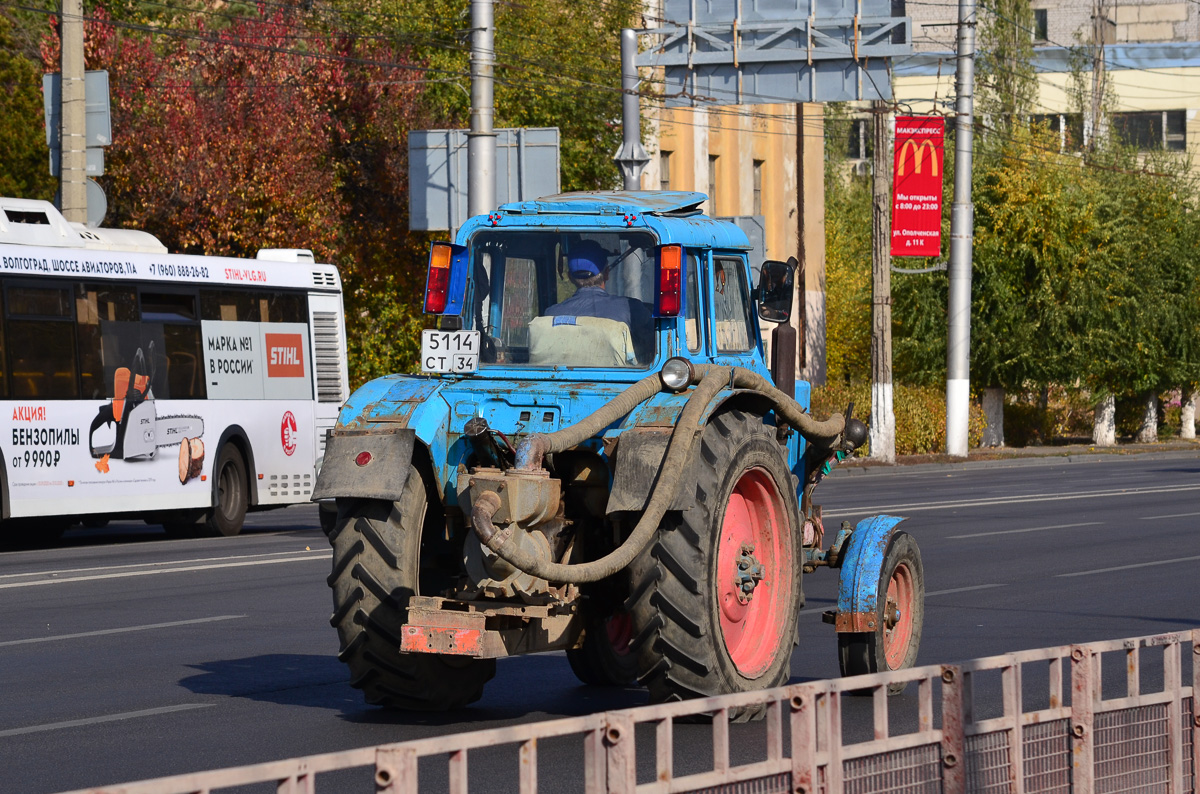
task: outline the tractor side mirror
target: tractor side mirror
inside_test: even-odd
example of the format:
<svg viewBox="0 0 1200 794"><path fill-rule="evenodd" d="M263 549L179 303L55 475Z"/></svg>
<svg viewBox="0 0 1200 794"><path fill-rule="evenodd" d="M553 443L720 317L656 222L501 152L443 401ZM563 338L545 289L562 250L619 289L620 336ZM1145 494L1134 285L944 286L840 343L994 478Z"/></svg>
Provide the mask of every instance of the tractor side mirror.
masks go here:
<svg viewBox="0 0 1200 794"><path fill-rule="evenodd" d="M763 320L776 323L788 323L792 312L794 289L794 278L795 268L792 260L786 263L778 261L770 260L762 264L757 290L758 306L758 316Z"/></svg>

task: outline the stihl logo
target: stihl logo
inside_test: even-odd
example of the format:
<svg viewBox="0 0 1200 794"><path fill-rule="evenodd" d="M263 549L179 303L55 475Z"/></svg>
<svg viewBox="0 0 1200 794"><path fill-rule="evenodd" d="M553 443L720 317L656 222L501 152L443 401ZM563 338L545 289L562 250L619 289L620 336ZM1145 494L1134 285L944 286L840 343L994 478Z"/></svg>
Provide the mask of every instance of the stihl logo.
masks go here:
<svg viewBox="0 0 1200 794"><path fill-rule="evenodd" d="M266 333L265 338L265 346L268 354L267 369L267 377L304 377L305 373L303 357L303 337L299 334L280 334Z"/></svg>

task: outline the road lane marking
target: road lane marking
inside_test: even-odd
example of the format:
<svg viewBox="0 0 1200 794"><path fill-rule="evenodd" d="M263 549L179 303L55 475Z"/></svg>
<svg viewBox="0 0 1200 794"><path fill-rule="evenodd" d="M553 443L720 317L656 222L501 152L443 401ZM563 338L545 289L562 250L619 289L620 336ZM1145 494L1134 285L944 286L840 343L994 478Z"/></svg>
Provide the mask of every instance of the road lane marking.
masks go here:
<svg viewBox="0 0 1200 794"><path fill-rule="evenodd" d="M0 574L0 579L6 579L44 575L49 576L55 576L61 574L124 569L141 568L152 566L166 566L220 561L250 559L288 555L310 555L312 551L304 550L245 555L226 555L204 558L139 563L107 566L99 566L6 574Z"/></svg>
<svg viewBox="0 0 1200 794"><path fill-rule="evenodd" d="M1200 555L1172 559L1130 564L1086 571L1059 574L1056 576L1060 578L1067 577L1074 577L1113 572L1141 568L1195 561L1200 561Z"/></svg>
<svg viewBox="0 0 1200 794"><path fill-rule="evenodd" d="M1141 520L1162 519L1188 517L1200 516L1200 512L1190 512L1192 513L1175 514L1152 516L1146 516L1140 517Z"/></svg>
<svg viewBox="0 0 1200 794"><path fill-rule="evenodd" d="M69 639L99 636L174 627L239 619L248 617L245 615L225 615L219 616L161 623L92 631L69 634L30 638L0 642L0 647L5 647Z"/></svg>
<svg viewBox="0 0 1200 794"><path fill-rule="evenodd" d="M1142 495L1184 492L1200 490L1200 485L1186 485L1083 492L1072 494L1028 494L970 500L964 500L871 506L851 508L840 508L835 511L826 511L825 515L831 517L868 514L884 511L899 511L912 512L930 510L941 510L971 507L999 506L1013 504Z"/></svg>
<svg viewBox="0 0 1200 794"><path fill-rule="evenodd" d="M988 584L955 588L936 591L930 591L925 593L926 597L940 596L965 592L996 588L1006 586L1004 583L996 583L992 584Z"/></svg>
<svg viewBox="0 0 1200 794"><path fill-rule="evenodd" d="M948 539L963 539L992 536L1001 535L1018 534L1041 531L1081 527L1100 525L1105 522L1088 522L1037 527L1008 530L991 531L987 532L948 536Z"/></svg>
<svg viewBox="0 0 1200 794"><path fill-rule="evenodd" d="M310 556L275 559L243 561L223 564L197 565L160 569L133 571L87 576L47 579L34 581L5 583L0 585L0 589L6 589L68 583L164 574L266 565L318 560L327 561L332 558L332 552L322 554L311 554Z"/></svg>
<svg viewBox="0 0 1200 794"><path fill-rule="evenodd" d="M191 703L142 710L60 722L4 730L0 730L0 738L68 728L78 727L144 717L211 707L217 705L212 703Z"/></svg>

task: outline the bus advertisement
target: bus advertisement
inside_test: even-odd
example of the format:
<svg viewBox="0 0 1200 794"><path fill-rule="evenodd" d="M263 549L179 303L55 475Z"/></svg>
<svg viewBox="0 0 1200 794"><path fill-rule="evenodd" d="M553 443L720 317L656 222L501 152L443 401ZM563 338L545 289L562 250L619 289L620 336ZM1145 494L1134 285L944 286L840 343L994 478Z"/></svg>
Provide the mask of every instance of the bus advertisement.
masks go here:
<svg viewBox="0 0 1200 794"><path fill-rule="evenodd" d="M335 267L314 262L311 252L298 249L263 249L254 260L170 254L152 235L127 230L93 229L68 222L47 202L0 198L0 505L3 519L40 519L10 523L57 533L76 521L135 515L179 533L237 534L246 511L309 501L323 451L324 438L348 392L341 280Z"/></svg>

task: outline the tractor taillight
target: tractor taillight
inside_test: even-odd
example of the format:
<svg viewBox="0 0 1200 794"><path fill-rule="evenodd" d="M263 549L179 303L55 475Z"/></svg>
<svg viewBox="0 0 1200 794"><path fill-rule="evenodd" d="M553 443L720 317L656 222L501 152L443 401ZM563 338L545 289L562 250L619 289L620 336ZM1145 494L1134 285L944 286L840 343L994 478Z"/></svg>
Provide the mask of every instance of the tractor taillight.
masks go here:
<svg viewBox="0 0 1200 794"><path fill-rule="evenodd" d="M452 250L450 244L434 243L431 247L429 259L424 308L425 313L434 314L440 314L444 312L447 306L451 269Z"/></svg>
<svg viewBox="0 0 1200 794"><path fill-rule="evenodd" d="M674 317L680 314L682 303L682 270L683 250L681 245L660 246L658 253L657 272L658 290L656 304L656 314L661 317Z"/></svg>

